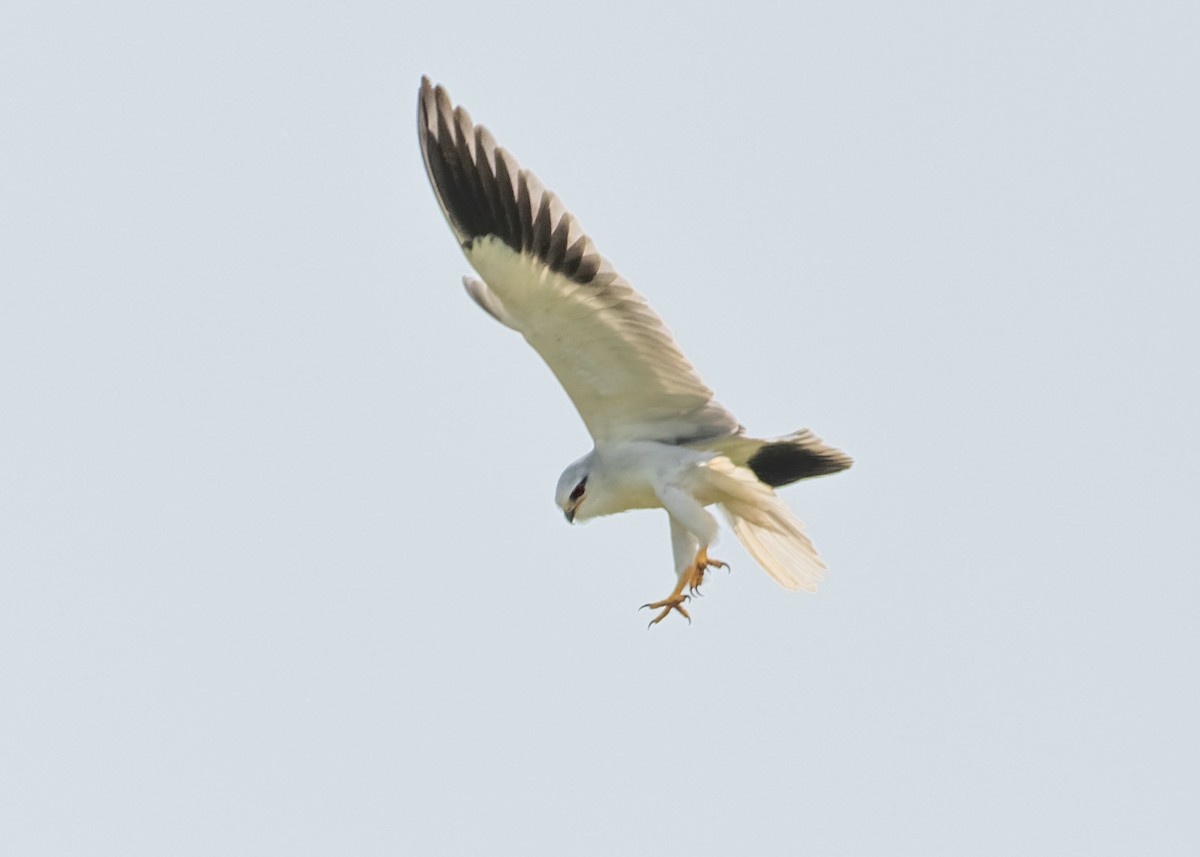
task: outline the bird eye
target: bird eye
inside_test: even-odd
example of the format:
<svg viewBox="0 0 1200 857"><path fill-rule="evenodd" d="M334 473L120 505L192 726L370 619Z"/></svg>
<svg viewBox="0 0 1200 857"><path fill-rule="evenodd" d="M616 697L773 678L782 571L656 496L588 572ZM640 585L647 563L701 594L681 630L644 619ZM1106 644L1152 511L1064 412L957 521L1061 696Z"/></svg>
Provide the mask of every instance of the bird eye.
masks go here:
<svg viewBox="0 0 1200 857"><path fill-rule="evenodd" d="M585 493L586 477L573 489L569 497L570 501L576 501Z"/></svg>

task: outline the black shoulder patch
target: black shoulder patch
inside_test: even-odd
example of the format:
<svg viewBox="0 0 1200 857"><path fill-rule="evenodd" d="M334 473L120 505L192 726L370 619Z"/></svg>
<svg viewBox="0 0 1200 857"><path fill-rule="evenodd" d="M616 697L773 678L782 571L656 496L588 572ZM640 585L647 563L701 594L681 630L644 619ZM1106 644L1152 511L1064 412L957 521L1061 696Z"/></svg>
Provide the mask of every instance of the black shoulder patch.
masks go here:
<svg viewBox="0 0 1200 857"><path fill-rule="evenodd" d="M796 442L781 441L763 446L747 461L747 465L761 481L773 487L779 487L803 479L835 473L850 466L849 458L840 452L829 448L812 448Z"/></svg>

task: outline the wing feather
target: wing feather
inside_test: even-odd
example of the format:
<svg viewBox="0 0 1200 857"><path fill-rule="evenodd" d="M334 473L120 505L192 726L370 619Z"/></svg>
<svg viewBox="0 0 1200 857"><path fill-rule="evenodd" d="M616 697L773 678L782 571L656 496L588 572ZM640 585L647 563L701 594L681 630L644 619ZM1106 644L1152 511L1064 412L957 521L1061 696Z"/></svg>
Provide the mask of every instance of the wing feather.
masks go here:
<svg viewBox="0 0 1200 857"><path fill-rule="evenodd" d="M597 442L638 440L691 441L728 435L739 430L736 418L719 404L680 350L667 328L645 300L614 270L559 199L526 170L460 107L454 108L446 90L423 77L419 99L418 128L425 167L440 206L467 257L486 284L486 295L475 285L471 295L492 314L521 332L555 373Z"/></svg>

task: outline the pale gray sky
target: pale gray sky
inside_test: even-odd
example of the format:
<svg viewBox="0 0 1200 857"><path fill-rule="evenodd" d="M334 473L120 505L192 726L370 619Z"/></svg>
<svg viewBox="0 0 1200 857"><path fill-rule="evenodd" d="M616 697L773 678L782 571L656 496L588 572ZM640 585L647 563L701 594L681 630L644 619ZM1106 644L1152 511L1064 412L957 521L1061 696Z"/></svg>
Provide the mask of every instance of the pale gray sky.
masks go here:
<svg viewBox="0 0 1200 857"><path fill-rule="evenodd" d="M1196 807L1200 574L1195 552L1200 312L1200 13L1192 3L737 3L718 11L527 3L217 3L12 4L0 19L0 854L15 855L755 854L760 855L1194 855L1200 848ZM666 517L649 511L568 528L552 501L558 472L590 444L564 393L524 343L471 305L458 281L467 268L425 182L414 128L420 74L431 74L568 203L609 258L660 311L718 396L757 434L810 428L858 460L851 472L785 489L831 569L816 597L779 590L728 535L714 554L730 561L692 613L647 631L639 606L672 586Z"/></svg>

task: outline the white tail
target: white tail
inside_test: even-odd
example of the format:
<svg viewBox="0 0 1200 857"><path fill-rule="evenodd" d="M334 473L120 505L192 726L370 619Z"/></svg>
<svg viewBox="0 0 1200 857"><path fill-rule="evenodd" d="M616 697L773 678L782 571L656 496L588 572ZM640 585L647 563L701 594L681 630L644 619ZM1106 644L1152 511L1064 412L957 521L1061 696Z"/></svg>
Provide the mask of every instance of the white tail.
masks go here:
<svg viewBox="0 0 1200 857"><path fill-rule="evenodd" d="M826 567L805 532L802 523L770 487L758 480L750 470L737 466L722 456L710 460L707 465L722 496L719 506L727 518L736 536L753 558L782 586L791 590L815 591Z"/></svg>

